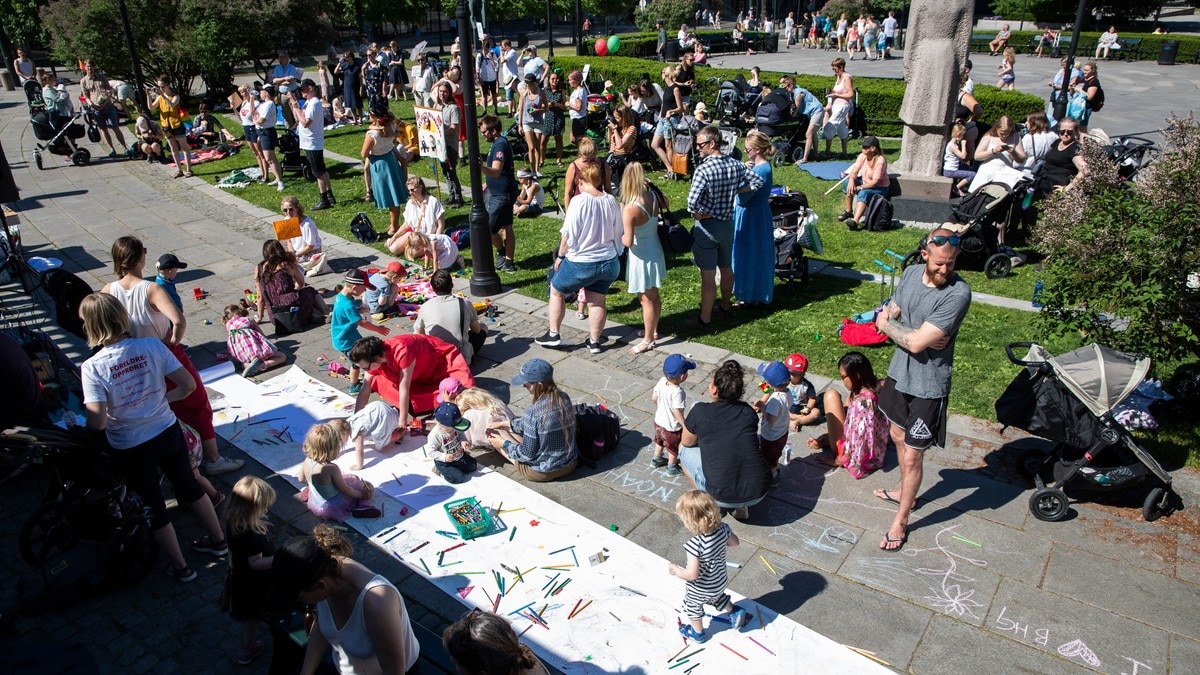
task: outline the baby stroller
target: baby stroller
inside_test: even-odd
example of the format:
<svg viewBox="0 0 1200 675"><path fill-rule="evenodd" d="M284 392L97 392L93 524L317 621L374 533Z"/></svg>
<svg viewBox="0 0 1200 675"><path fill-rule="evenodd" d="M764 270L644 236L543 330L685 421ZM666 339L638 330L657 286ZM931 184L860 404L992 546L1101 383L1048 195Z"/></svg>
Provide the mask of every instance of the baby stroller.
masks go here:
<svg viewBox="0 0 1200 675"><path fill-rule="evenodd" d="M1116 491L1140 486L1151 473L1159 484L1148 491L1143 503L1143 517L1150 522L1182 508L1182 502L1171 486L1171 477L1113 416L1113 410L1137 388L1150 368L1150 359L1112 350L1094 343L1056 357L1037 344L1024 342L1007 345L1008 360L1024 367L995 404L998 422L1057 442L1053 452L1042 458L1037 450L1017 467L1031 471L1037 488L1029 500L1031 513L1042 521L1058 521L1068 516L1069 502L1064 489L1069 485L1092 491ZM1042 477L1042 469L1053 462L1053 483L1047 484ZM1028 348L1027 354L1021 359L1014 354L1014 348Z"/></svg>
<svg viewBox="0 0 1200 675"><path fill-rule="evenodd" d="M300 173L306 181L314 181L316 177L300 148L298 134L293 130L288 130L278 136L278 146L280 153L280 166L285 171Z"/></svg>
<svg viewBox="0 0 1200 675"><path fill-rule="evenodd" d="M1134 180L1140 170L1157 158L1159 150L1154 141L1142 137L1132 136L1110 138L1100 129L1089 131L1089 135L1105 146L1106 153L1110 159L1118 168L1118 175L1125 180Z"/></svg>
<svg viewBox="0 0 1200 675"><path fill-rule="evenodd" d="M70 157L72 163L77 166L85 166L90 163L91 155L88 149L78 146L76 141L84 137L86 132L83 126L76 123L85 113L80 109L71 119L61 122L57 128L51 123L49 114L44 108L30 115L35 138L45 143L37 143L34 152L35 165L40 169L44 169L43 151L56 155Z"/></svg>
<svg viewBox="0 0 1200 675"><path fill-rule="evenodd" d="M18 539L20 556L31 566L37 567L80 546L100 547L102 551L104 584L113 585L131 584L143 578L153 567L158 550L139 497L128 488L106 453L107 445L84 430L20 429L0 435L0 446L20 456L23 467L41 467L43 502L22 525Z"/></svg>
<svg viewBox="0 0 1200 675"><path fill-rule="evenodd" d="M596 143L597 149L602 149L607 145L608 139L607 133L611 107L613 101L612 97L596 94L589 94L587 100L586 135Z"/></svg>
<svg viewBox="0 0 1200 675"><path fill-rule="evenodd" d="M808 208L808 201L805 194L800 192L786 192L771 195L768 200L773 219L776 254L775 265L775 275L785 283L785 287L790 291L794 290L795 282L798 277L803 283L808 281L808 261L805 255L805 248L816 249L819 245L811 235L810 225L816 222L816 214Z"/></svg>
<svg viewBox="0 0 1200 675"><path fill-rule="evenodd" d="M760 97L749 92L747 84L743 76L739 74L732 80L727 80L721 83L714 105L714 112L716 120L722 124L742 131L750 129L755 125L753 121Z"/></svg>
<svg viewBox="0 0 1200 675"><path fill-rule="evenodd" d="M504 135L509 142L515 157L527 157L528 151L528 143L524 136L518 131L516 122L514 121L505 132Z"/></svg>
<svg viewBox="0 0 1200 675"><path fill-rule="evenodd" d="M952 203L951 209L958 223L947 223L941 226L952 231L960 237L960 252L970 262L981 264L986 277L990 279L1003 278L1011 272L1012 260L1008 254L1000 250L996 238L999 228L1014 226L1019 222L1024 208L1024 199L1036 182L1036 174L1026 171L1013 187L1001 182L991 182L962 197L957 203ZM922 238L918 248L910 252L904 260L903 267L920 262L920 253L926 246L926 239Z"/></svg>

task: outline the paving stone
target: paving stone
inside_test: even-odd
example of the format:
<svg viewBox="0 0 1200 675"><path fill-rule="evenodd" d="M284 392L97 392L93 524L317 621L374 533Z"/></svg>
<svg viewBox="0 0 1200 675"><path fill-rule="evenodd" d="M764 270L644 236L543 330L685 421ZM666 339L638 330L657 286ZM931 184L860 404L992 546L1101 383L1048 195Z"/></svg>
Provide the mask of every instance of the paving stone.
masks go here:
<svg viewBox="0 0 1200 675"><path fill-rule="evenodd" d="M1031 533L1089 551L1105 558L1167 574L1175 573L1177 549L1177 538L1172 532L1164 531L1161 523L1146 523L1140 520L1140 508L1135 520L1115 517L1109 509L1083 504L1074 504L1075 518L1062 522L1046 522L1030 517L1025 530Z"/></svg>
<svg viewBox="0 0 1200 675"><path fill-rule="evenodd" d="M1125 658L1133 658L1159 672L1166 670L1168 655L1168 633L1127 619L1115 613L1078 602L1073 599L1017 581L1021 576L1003 581L998 589L985 625L988 629L1032 647L1061 656L1079 665L1114 674L1119 673L1129 665Z"/></svg>
<svg viewBox="0 0 1200 675"><path fill-rule="evenodd" d="M847 526L842 522L769 498L750 509L750 523L757 526L744 535L745 540L785 557L830 573L838 572L853 547L863 535L863 530Z"/></svg>
<svg viewBox="0 0 1200 675"><path fill-rule="evenodd" d="M1168 672L1174 675L1178 675L1195 672L1196 664L1200 663L1200 642L1176 635L1170 635L1170 668ZM1133 674L1134 663L1126 663L1126 672Z"/></svg>
<svg viewBox="0 0 1200 675"><path fill-rule="evenodd" d="M909 667L911 672L953 675L970 672L974 675L1008 675L1015 672L1070 674L1082 674L1090 671L1056 656L1052 656L1009 639L988 632L972 630L967 625L942 616L935 615Z"/></svg>
<svg viewBox="0 0 1200 675"><path fill-rule="evenodd" d="M1178 537L1175 574L1176 578L1200 585L1200 538L1189 534L1180 534Z"/></svg>

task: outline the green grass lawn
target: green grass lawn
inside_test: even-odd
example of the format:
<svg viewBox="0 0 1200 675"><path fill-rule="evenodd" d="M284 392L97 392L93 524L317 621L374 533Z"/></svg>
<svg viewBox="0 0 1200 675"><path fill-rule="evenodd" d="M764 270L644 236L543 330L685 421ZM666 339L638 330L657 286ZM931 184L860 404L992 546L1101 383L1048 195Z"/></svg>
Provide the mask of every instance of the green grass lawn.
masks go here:
<svg viewBox="0 0 1200 675"><path fill-rule="evenodd" d="M759 359L777 359L797 350L808 355L814 373L836 376L836 361L849 349L836 335L842 318L875 307L880 301L880 285L819 274L791 292L778 285L774 303L768 308L738 311L735 316L719 320L711 333L697 335L683 324L698 308L699 278L686 254L668 257L670 271L662 292L664 303L660 332L735 351ZM971 308L957 342L951 410L985 419L994 419L994 402L1018 371L1004 356L1003 346L1010 342L1035 340L1032 313L995 307L977 301ZM851 232L835 220L842 207L840 194L822 195L832 183L815 179L791 165L776 169L775 183L805 192L818 215L826 251L818 258L843 267L878 272L874 259L884 259L885 248L903 254L913 249L923 234L920 229L906 228L884 233ZM503 284L527 296L546 299L545 273L558 240L559 219L544 216L516 221L518 273L503 276ZM369 213L379 231L386 230L387 214L362 201L365 192L361 172L356 166L330 162L337 207L310 214L322 230L350 239L349 222L359 210ZM1200 466L1200 430L1190 427L1164 430L1147 442L1165 460ZM962 272L974 291L1024 299L1030 298L1036 277L1031 267L1021 267L1006 279L990 280L968 268ZM611 319L629 325L641 325L640 306L619 281L608 299ZM327 150L357 158L366 128L351 126L326 132ZM251 154L244 152L227 159L195 166L194 173L214 183L234 169L255 165ZM278 211L280 195L273 185L256 185L233 192L262 207ZM297 194L306 205L318 201L317 187L296 174L286 178L288 194ZM666 181L659 183L676 213L684 213L688 182ZM1042 342L1054 353L1067 351L1079 345L1078 339L1060 338ZM868 352L881 375L892 353L891 346ZM469 208L447 209L449 227L467 222ZM431 162L425 159L410 166L410 173L432 178ZM411 117L411 103L393 103L393 109L403 117ZM889 161L898 156L898 142L884 142ZM1167 377L1177 364L1160 364L1159 377ZM469 197L468 172L460 167L459 174ZM552 164L542 170L548 176L565 172ZM471 252L464 250L469 265Z"/></svg>

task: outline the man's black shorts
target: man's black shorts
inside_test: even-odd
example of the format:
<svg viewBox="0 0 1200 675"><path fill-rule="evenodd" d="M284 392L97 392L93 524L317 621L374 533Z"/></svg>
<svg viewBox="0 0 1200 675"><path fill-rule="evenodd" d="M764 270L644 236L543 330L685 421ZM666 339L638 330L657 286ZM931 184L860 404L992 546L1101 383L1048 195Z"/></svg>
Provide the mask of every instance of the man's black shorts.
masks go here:
<svg viewBox="0 0 1200 675"><path fill-rule="evenodd" d="M511 228L513 224L513 206L515 202L515 196L507 195L493 195L489 193L485 199L485 206L489 219L489 227L491 234L495 235L507 228Z"/></svg>
<svg viewBox="0 0 1200 675"><path fill-rule="evenodd" d="M319 177L325 174L327 171L323 154L323 150L304 150L307 162L313 173L314 177Z"/></svg>
<svg viewBox="0 0 1200 675"><path fill-rule="evenodd" d="M885 380L879 396L879 409L892 424L902 427L905 431L904 443L914 450L924 451L933 445L944 447L947 421L947 398L927 399L909 395L896 390L896 381L890 377Z"/></svg>

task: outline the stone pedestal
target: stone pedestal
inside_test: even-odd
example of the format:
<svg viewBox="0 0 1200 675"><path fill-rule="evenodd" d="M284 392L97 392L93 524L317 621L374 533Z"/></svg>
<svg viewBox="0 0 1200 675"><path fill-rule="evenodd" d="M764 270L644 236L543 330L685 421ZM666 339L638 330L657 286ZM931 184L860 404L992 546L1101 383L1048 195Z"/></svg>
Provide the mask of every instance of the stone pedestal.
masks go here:
<svg viewBox="0 0 1200 675"><path fill-rule="evenodd" d="M894 217L905 225L934 225L953 220L949 201L953 179L937 176L927 176L911 174L891 175L892 186Z"/></svg>

